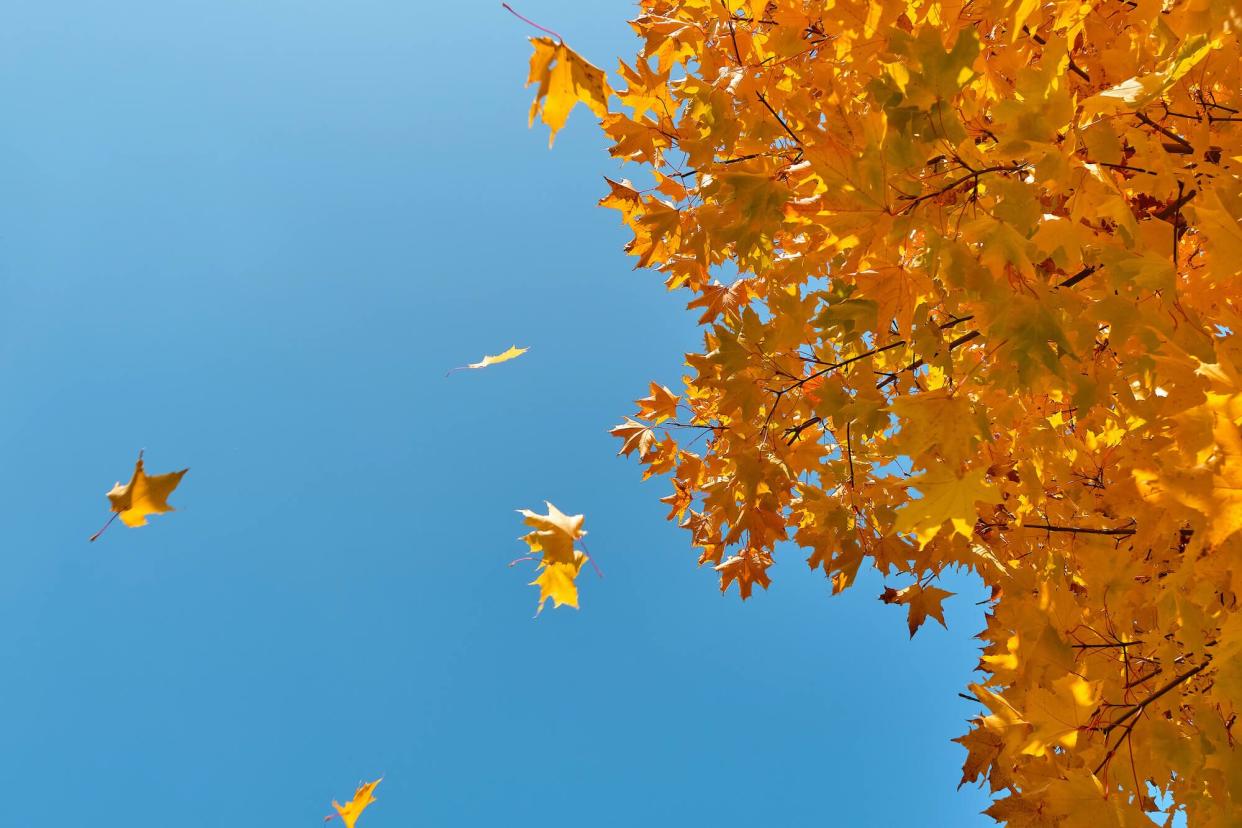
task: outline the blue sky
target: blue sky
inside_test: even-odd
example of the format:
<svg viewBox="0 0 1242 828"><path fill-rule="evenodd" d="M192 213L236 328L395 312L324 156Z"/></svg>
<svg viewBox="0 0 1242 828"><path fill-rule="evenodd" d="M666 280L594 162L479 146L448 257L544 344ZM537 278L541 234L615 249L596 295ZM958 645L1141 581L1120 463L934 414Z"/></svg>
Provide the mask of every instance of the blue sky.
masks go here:
<svg viewBox="0 0 1242 828"><path fill-rule="evenodd" d="M982 825L983 793L956 787L963 750L950 742L976 708L956 696L975 663L981 592L966 579L950 582L949 631L930 625L909 642L901 609L878 603L878 576L837 598L792 547L778 560L773 588L743 605L696 564L685 533L664 521L666 482L644 482L607 433L653 380L674 384L699 337L682 296L667 295L657 274L633 271L615 214L593 207L619 169L585 111L576 111L550 153L544 129L526 130L528 28L492 3L112 1L9 6L0 33L0 350L3 535L0 605L6 825L37 826L313 826L362 779L386 776L360 826L535 825ZM547 501L587 517L588 542L607 577L582 576L582 610L547 611L535 622L531 572L504 565L522 552L519 509ZM633 50L630 4L531 0L518 7L608 70ZM116 523L98 544L85 541L107 517L106 490L129 475L140 447L153 473L191 467L172 501L179 511L132 531ZM517 343L532 349L517 362L445 378L444 371Z"/></svg>

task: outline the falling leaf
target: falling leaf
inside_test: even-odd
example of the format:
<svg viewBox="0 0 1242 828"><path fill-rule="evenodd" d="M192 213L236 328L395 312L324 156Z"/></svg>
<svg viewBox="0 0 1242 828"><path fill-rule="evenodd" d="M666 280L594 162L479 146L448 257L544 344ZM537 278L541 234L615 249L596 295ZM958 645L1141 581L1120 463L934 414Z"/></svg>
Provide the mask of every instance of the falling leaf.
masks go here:
<svg viewBox="0 0 1242 828"><path fill-rule="evenodd" d="M450 374L456 371L485 368L491 365L505 362L516 358L527 352L530 348L519 348L516 346L512 346L498 355L485 355L480 361L451 369L446 375Z"/></svg>
<svg viewBox="0 0 1242 828"><path fill-rule="evenodd" d="M539 576L530 584L541 587L537 615L541 612L547 600L551 598L556 608L565 604L578 609L578 593L575 580L587 558L584 552L574 549L574 542L585 536L583 515L568 516L562 513L551 503L544 502L548 509L548 515L540 515L529 510L517 510L525 517L525 523L535 529L523 537L533 556L539 556Z"/></svg>
<svg viewBox="0 0 1242 828"><path fill-rule="evenodd" d="M146 516L174 511L173 507L167 504L167 500L188 469L152 476L146 475L142 455L140 451L131 480L125 484L117 482L107 494L112 510L127 526L134 527L146 525ZM95 540L102 530L90 539Z"/></svg>
<svg viewBox="0 0 1242 828"><path fill-rule="evenodd" d="M362 812L377 799L372 795L377 785L382 781L383 777L372 782L360 784L351 800L343 805L333 799L332 805L339 815L346 828L353 828Z"/></svg>

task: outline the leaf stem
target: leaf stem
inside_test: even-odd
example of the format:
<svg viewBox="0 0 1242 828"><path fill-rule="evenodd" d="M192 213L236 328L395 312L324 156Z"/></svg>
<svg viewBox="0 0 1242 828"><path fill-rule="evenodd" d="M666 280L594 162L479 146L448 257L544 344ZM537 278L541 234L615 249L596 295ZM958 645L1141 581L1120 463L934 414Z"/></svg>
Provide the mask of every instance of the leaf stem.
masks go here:
<svg viewBox="0 0 1242 828"><path fill-rule="evenodd" d="M501 2L502 7L521 20L537 29L552 35L557 38L558 41L563 44L564 40L560 34L533 21L514 10L507 2Z"/></svg>
<svg viewBox="0 0 1242 828"><path fill-rule="evenodd" d="M103 533L112 523L119 514L119 512L113 512L111 516L101 529L89 538L89 542L93 542L99 538Z"/></svg>
<svg viewBox="0 0 1242 828"><path fill-rule="evenodd" d="M594 560L594 558L589 551L583 542L579 541L586 555L588 561L590 562L598 577L602 579L604 577L602 572Z"/></svg>

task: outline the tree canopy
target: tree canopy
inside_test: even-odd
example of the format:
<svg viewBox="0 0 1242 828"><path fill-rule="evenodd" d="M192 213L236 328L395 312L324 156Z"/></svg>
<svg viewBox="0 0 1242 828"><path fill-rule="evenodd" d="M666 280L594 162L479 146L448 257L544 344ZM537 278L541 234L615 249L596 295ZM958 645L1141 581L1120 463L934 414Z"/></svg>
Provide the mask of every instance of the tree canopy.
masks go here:
<svg viewBox="0 0 1242 828"><path fill-rule="evenodd" d="M529 80L539 86L531 112L556 132L579 101L599 116L613 156L634 165L641 184L609 180L602 204L618 211L632 238L625 249L700 314L704 347L685 356L686 375L676 391L656 384L614 432L648 475L670 475L669 518L685 527L700 558L744 599L768 585L772 559L800 547L838 592L850 587L864 563L894 580L881 599L905 607L911 635L951 594L935 584L946 569L970 569L992 589L974 697L982 707L964 737L963 782L986 784L998 796L986 813L1009 825L1167 825L1179 811L1198 827L1242 822L1242 754L1231 731L1242 703L1242 430L1242 358L1237 339L1242 253L1242 109L1237 0L645 0L632 25L643 44L616 84L556 37L535 37Z"/></svg>

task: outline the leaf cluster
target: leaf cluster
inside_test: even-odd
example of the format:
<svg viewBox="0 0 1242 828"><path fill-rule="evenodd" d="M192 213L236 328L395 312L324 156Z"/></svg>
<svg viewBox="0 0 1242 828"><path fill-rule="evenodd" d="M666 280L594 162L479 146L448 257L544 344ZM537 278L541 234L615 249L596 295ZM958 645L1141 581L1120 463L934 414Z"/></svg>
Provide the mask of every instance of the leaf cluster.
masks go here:
<svg viewBox="0 0 1242 828"><path fill-rule="evenodd" d="M637 266L656 270L698 315L704 346L685 357L686 375L677 391L658 386L614 432L649 475L670 475L669 518L687 529L700 558L745 599L792 543L842 591L865 564L906 586L887 590L883 600L906 606L911 633L929 616L942 621L938 575L953 567L974 571L992 589L975 697L983 708L960 741L968 752L962 776L999 794L988 814L1014 826L1167 824L1179 812L1195 826L1242 825L1242 754L1232 732L1242 701L1242 359L1237 340L1242 280L1242 4L1235 0L835 0L644 0L632 26L643 43L617 90L565 45L538 39L530 78L540 85L535 109L554 131L577 100L598 114L613 156L641 168L651 187L610 180L602 204L620 212Z"/></svg>

